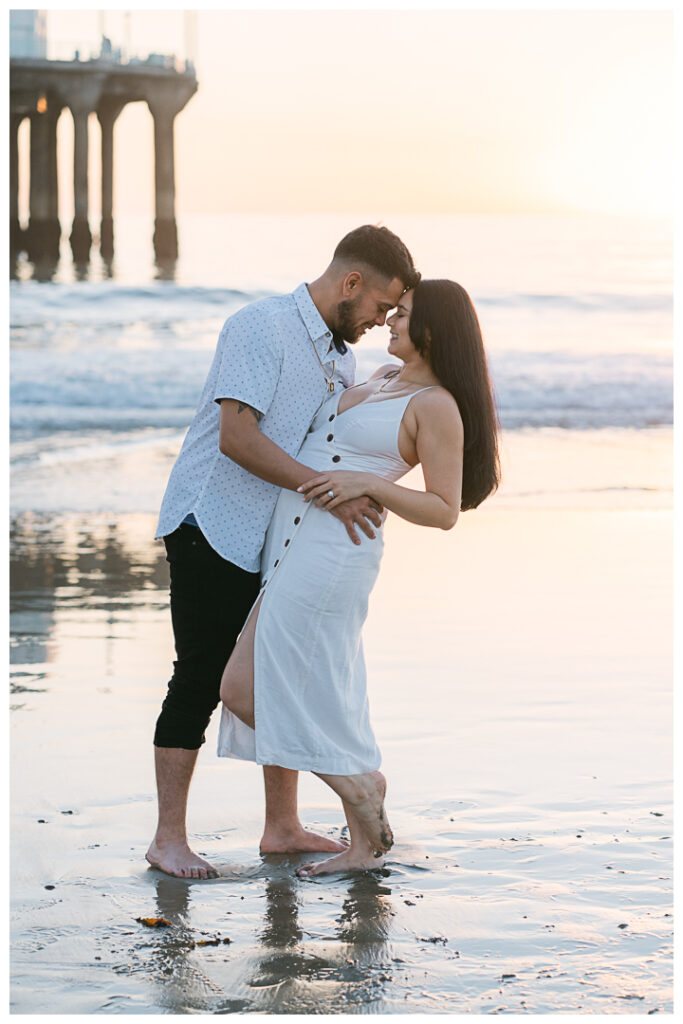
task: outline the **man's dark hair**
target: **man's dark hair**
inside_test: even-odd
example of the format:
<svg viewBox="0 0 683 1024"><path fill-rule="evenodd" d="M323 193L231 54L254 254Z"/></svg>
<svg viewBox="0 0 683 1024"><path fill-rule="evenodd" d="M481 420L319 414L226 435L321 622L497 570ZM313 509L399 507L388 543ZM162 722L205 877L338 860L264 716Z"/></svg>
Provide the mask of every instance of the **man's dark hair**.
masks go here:
<svg viewBox="0 0 683 1024"><path fill-rule="evenodd" d="M397 278L403 282L406 290L414 288L419 281L421 276L414 266L412 256L400 238L384 226L364 225L347 234L339 243L334 252L334 261L363 264L388 281Z"/></svg>

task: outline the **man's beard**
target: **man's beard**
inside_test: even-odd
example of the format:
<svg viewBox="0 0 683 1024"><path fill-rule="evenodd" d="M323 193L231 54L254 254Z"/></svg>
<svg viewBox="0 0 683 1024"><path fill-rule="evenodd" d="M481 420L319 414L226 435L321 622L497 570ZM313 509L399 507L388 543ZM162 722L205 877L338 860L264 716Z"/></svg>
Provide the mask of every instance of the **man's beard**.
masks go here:
<svg viewBox="0 0 683 1024"><path fill-rule="evenodd" d="M359 339L361 332L359 327L355 321L355 313L361 300L360 295L355 298L342 300L338 303L336 311L337 314L334 334L339 337L345 342L352 344L356 343Z"/></svg>

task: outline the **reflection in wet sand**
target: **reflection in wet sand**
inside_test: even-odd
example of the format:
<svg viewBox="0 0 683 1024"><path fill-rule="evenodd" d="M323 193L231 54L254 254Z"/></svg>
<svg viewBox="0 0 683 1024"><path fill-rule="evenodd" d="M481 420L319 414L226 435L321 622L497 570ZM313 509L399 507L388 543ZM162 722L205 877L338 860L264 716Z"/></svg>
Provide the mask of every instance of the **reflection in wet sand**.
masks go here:
<svg viewBox="0 0 683 1024"><path fill-rule="evenodd" d="M319 886L300 882L287 859L277 866L267 857L259 870L225 877L200 887L178 879L155 877L156 915L170 922L168 927L148 929L128 951L128 962L116 965L118 976L143 975L152 989L149 998L154 1005L175 1012L193 1012L211 1007L214 1012L231 1012L324 1013L381 1001L384 985L392 980L389 934L393 912L386 878L370 874L336 880L333 893L315 894ZM196 916L205 916L207 900L211 905L211 926L197 927ZM331 928L330 904L338 905L341 898L341 908ZM244 941L250 934L257 941L254 946ZM325 924L321 935L321 904ZM258 903L261 914L252 913Z"/></svg>
<svg viewBox="0 0 683 1024"><path fill-rule="evenodd" d="M145 975L155 987L155 1004L172 1012L188 1012L203 1010L208 1000L220 999L224 994L221 988L213 982L203 969L201 958L192 955L197 942L207 941L192 925L192 890L184 880L169 878L159 878L155 881L158 916L170 921L170 927L155 932L150 942L152 953L151 961L145 967ZM221 940L221 936L215 932L210 938ZM246 1007L241 1004L233 1007L236 1011ZM221 945L221 951L227 947Z"/></svg>
<svg viewBox="0 0 683 1024"><path fill-rule="evenodd" d="M325 934L319 934L309 922L315 910L314 902L330 903L328 894L309 899L305 909L301 882L294 876L269 880L266 889L266 925L261 934L264 949L250 983L251 988L272 990L277 987L276 1006L269 1000L268 1012L304 1012L327 1013L336 1012L342 1003L350 1008L381 998L382 981L390 980L387 963L387 935L392 913L388 900L391 890L372 873L339 879L334 892L346 890L340 915L334 917L335 925L332 935L328 924Z"/></svg>
<svg viewBox="0 0 683 1024"><path fill-rule="evenodd" d="M295 878L288 873L283 876L267 879L265 891L266 901L264 924L260 934L260 941L265 948L273 947L277 948L294 946L302 940L303 933L299 925L298 913L301 900ZM272 855L264 859L267 864L272 864L273 859Z"/></svg>
<svg viewBox="0 0 683 1024"><path fill-rule="evenodd" d="M150 591L158 593L161 601L168 584L163 546L150 544L147 535L139 536L130 526L96 517L90 521L62 519L56 523L46 517L26 514L11 519L10 530L11 693L45 692L50 673L44 668L55 661L56 616L60 612L83 610L87 614L97 611L104 614L105 636L113 636L117 621L131 616L135 607L150 604ZM148 517L142 517L148 528Z"/></svg>

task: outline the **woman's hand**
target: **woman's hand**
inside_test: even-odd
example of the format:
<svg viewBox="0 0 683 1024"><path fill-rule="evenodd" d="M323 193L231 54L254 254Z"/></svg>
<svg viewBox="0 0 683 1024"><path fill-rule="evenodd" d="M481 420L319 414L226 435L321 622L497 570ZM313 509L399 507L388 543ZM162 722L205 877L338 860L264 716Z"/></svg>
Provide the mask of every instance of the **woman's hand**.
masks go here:
<svg viewBox="0 0 683 1024"><path fill-rule="evenodd" d="M367 495L371 497L370 488L373 479L372 474L349 471L332 471L319 475L306 482L296 489L303 494L305 502L313 500L318 507L331 510L345 501Z"/></svg>

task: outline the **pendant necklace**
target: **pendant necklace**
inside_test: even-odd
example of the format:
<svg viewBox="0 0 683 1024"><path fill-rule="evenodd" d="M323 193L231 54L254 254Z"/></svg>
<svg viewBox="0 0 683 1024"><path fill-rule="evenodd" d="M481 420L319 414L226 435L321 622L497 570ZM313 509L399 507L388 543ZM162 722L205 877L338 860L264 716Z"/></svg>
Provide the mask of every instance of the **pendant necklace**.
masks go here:
<svg viewBox="0 0 683 1024"><path fill-rule="evenodd" d="M328 374L315 346L312 338L311 342L315 354L327 382L327 390L329 394L334 393L335 387L333 379L336 361L337 360L332 360L332 368L331 373Z"/></svg>

